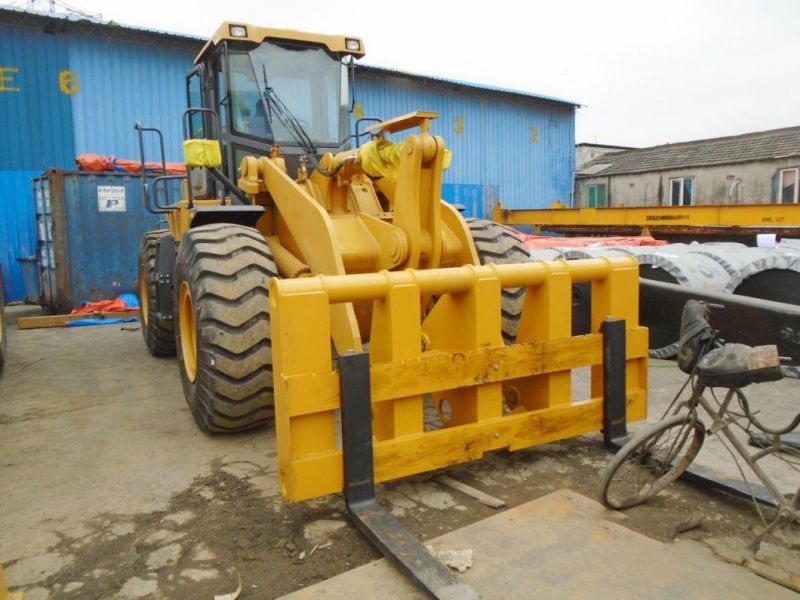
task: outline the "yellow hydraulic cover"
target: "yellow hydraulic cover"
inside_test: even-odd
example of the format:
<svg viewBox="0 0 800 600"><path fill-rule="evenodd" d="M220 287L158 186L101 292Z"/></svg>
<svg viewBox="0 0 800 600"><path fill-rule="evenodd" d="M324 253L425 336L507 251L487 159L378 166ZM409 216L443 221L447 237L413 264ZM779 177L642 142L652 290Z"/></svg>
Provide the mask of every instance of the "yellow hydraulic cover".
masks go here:
<svg viewBox="0 0 800 600"><path fill-rule="evenodd" d="M638 325L638 263L632 256L586 260L478 266L270 280L270 297L279 475L284 498L299 501L343 490L343 455L337 440L337 414L341 406L340 374L330 356L331 306L352 302L373 302L373 311L369 351L375 481L385 481L481 458L484 453L504 448L515 450L600 430L603 422L603 340L600 324L609 317L625 320L627 418L632 422L646 417L648 330ZM505 346L501 334L501 289L527 287L516 344ZM572 336L572 283L591 283L591 331L589 335ZM573 398L571 370L591 366L591 387L588 397ZM435 303L421 319L421 298L437 298ZM431 426L432 410L441 423Z"/></svg>
<svg viewBox="0 0 800 600"><path fill-rule="evenodd" d="M359 159L363 169L371 178L380 178L384 177L391 181L396 181L404 143L395 143L382 138L378 138L368 142L359 149ZM450 165L452 158L452 151L445 149L443 160L443 169L446 170Z"/></svg>
<svg viewBox="0 0 800 600"><path fill-rule="evenodd" d="M190 139L183 141L184 161L188 167L198 167L217 168L221 166L222 160L221 152L218 140L196 139Z"/></svg>

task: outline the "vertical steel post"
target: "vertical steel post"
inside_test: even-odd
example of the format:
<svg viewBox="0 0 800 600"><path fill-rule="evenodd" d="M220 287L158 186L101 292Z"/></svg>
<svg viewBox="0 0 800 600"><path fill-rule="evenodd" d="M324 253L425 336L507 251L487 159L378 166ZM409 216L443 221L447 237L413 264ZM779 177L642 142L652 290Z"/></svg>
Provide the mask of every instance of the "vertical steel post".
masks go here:
<svg viewBox="0 0 800 600"><path fill-rule="evenodd" d="M605 443L609 448L616 449L626 442L627 432L626 423L627 419L626 392L626 325L624 319L617 319L609 318L601 323L600 328L603 338L603 434Z"/></svg>

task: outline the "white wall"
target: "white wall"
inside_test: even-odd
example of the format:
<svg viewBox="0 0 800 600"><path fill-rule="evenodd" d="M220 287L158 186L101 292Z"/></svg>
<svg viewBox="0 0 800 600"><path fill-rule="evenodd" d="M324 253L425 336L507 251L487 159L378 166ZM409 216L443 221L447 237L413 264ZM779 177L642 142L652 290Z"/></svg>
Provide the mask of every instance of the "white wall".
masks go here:
<svg viewBox="0 0 800 600"><path fill-rule="evenodd" d="M575 191L575 207L587 207L586 185L594 183L606 183L608 187L609 206L652 206L669 205L669 179L677 177L694 177L694 204L722 204L735 203L748 204L771 203L776 201L776 178L780 169L800 166L800 157L763 161L722 166L702 167L628 175L581 177L576 180ZM731 183L740 180L734 192L730 195Z"/></svg>

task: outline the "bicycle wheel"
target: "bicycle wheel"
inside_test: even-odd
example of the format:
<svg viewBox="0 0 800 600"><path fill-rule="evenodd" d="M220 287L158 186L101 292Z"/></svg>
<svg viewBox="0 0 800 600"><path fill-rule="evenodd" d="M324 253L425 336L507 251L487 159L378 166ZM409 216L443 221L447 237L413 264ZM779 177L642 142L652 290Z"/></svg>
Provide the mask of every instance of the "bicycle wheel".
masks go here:
<svg viewBox="0 0 800 600"><path fill-rule="evenodd" d="M632 438L611 460L602 475L601 500L606 507L617 509L628 508L642 503L653 497L677 479L688 467L699 452L705 436L705 429L693 413L672 416L648 427Z"/></svg>

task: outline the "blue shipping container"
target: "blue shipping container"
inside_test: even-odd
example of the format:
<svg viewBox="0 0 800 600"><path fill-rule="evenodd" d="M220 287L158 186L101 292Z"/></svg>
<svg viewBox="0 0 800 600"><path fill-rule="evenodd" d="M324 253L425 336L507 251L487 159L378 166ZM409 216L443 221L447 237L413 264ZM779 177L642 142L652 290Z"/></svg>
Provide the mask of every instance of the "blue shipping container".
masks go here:
<svg viewBox="0 0 800 600"><path fill-rule="evenodd" d="M50 312L65 313L79 306L81 302L114 298L124 292L138 292L137 257L141 236L148 230L158 229L160 217L146 211L140 176L126 173L96 172L75 172L52 170L33 180L37 228L37 240L40 275L40 301ZM170 193L172 202L180 198L179 182L172 181Z"/></svg>

